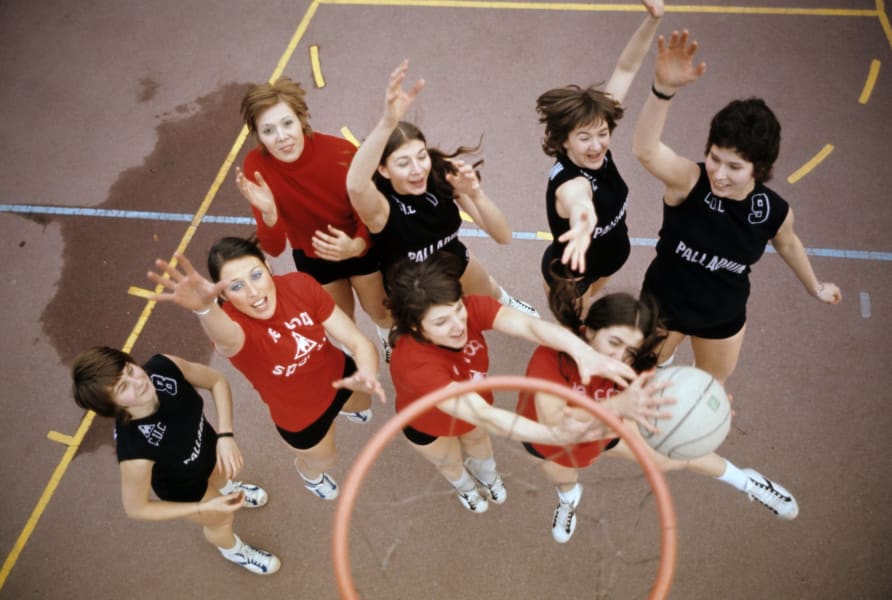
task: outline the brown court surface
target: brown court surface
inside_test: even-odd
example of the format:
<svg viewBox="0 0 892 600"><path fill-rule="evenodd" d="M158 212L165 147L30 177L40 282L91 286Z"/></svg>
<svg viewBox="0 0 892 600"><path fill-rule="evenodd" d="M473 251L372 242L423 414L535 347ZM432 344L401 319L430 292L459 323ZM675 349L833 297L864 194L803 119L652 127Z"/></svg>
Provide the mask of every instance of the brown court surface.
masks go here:
<svg viewBox="0 0 892 600"><path fill-rule="evenodd" d="M205 200L209 215L243 217L250 213L236 191L227 157L242 158L238 104L247 84L269 78L278 68L307 85L314 129L363 137L379 115L387 74L404 57L411 58L411 74L429 82L411 115L433 144L450 147L484 138L484 186L520 234L547 230L542 200L549 159L540 152L534 98L548 87L606 79L622 45L643 17L637 2L606 5L572 3L220 1L82 2L0 2L0 138L5 153L0 182L3 324L0 534L0 598L337 598L330 549L333 507L305 493L261 403L240 375L214 355L193 316L165 304L145 313L146 302L127 293L129 286L149 287L144 275L155 257L167 258L183 242L189 222L162 219L163 215L195 213ZM845 301L833 308L810 299L777 255L768 253L754 269L748 333L738 368L729 384L738 414L722 453L741 467L755 467L795 492L802 512L794 522L780 522L727 486L686 473L668 475L679 522L679 559L671 596L680 600L892 598L889 434L890 272L892 93L889 10L881 0L743 0L670 7L660 32L687 26L700 42L708 73L674 101L664 139L688 157L701 154L709 116L733 97L762 95L778 114L785 132L772 186L793 205L799 232L820 278L840 284ZM548 531L555 497L516 444L495 440L496 455L511 497L481 517L464 511L432 468L397 439L370 475L353 521L353 571L365 599L645 598L658 553L653 501L637 466L606 458L585 472L579 527L569 545L554 544ZM230 375L236 401L236 434L247 463L243 478L264 484L272 496L267 508L237 513L236 529L244 539L276 552L284 564L277 575L261 579L222 561L192 524L135 522L123 515L110 424L99 420L77 435L84 414L69 399L69 364L78 350L96 343L122 346L130 339L138 360L160 351L208 362ZM660 222L659 187L630 156L631 127L650 85L653 61L650 55L631 91L611 148L631 189L630 234L643 240L609 289L637 291ZM504 249L486 238L464 239L506 289L546 310L537 268L545 242L521 237ZM390 406L379 409L370 427L338 423L340 480L367 439L393 412ZM533 347L491 335L492 373L522 373ZM185 251L201 265L209 245L221 235L250 233L249 224L202 223ZM793 184L787 179L829 145L833 151ZM310 46L316 46L323 87L314 86ZM272 262L278 271L293 268L285 254ZM122 211L118 217L95 216L93 209Z"/></svg>

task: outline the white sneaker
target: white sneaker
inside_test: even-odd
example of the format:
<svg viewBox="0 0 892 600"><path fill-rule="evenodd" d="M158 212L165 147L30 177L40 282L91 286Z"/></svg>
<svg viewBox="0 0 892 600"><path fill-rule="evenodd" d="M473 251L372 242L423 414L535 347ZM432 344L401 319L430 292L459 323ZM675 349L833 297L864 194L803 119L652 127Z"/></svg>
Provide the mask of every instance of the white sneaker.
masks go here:
<svg viewBox="0 0 892 600"><path fill-rule="evenodd" d="M770 510L779 518L787 520L795 519L798 514L798 504L790 492L780 485L766 478L753 469L742 469L747 475L747 480L744 491L752 501L757 501Z"/></svg>
<svg viewBox="0 0 892 600"><path fill-rule="evenodd" d="M507 491L500 476L496 473L495 478L490 484L484 481L473 471L470 457L465 459L464 464L469 473L479 485L480 489L488 500L496 504L503 504L507 498Z"/></svg>
<svg viewBox="0 0 892 600"><path fill-rule="evenodd" d="M392 350L391 346L387 340L382 340L385 363L389 364L391 360Z"/></svg>
<svg viewBox="0 0 892 600"><path fill-rule="evenodd" d="M476 487L469 491L464 491L456 490L461 504L468 510L474 513L480 514L486 512L488 508L488 501L480 493Z"/></svg>
<svg viewBox="0 0 892 600"><path fill-rule="evenodd" d="M221 495L225 495L239 491L243 492L243 501L242 506L248 508L258 508L268 503L268 494L264 489L256 485L239 481L227 480L226 486L219 489Z"/></svg>
<svg viewBox="0 0 892 600"><path fill-rule="evenodd" d="M254 548L243 542L235 535L237 543L236 550L230 551L219 549L224 558L234 563L239 565L255 574L266 575L274 573L278 571L280 567L280 561L276 556L266 551Z"/></svg>
<svg viewBox="0 0 892 600"><path fill-rule="evenodd" d="M566 501L559 495L559 503L554 511L552 527L552 534L554 539L559 543L567 543L572 536L576 527L576 515L575 511L581 498L582 490L581 484L577 484L575 492L575 497L570 501Z"/></svg>
<svg viewBox="0 0 892 600"><path fill-rule="evenodd" d="M371 408L360 411L356 411L352 412L348 411L339 411L339 414L344 415L350 422L361 424L367 424L371 419L373 414Z"/></svg>
<svg viewBox="0 0 892 600"><path fill-rule="evenodd" d="M523 313L536 318L540 318L540 315L534 307L528 303L517 299L510 295L507 305L508 306Z"/></svg>
<svg viewBox="0 0 892 600"><path fill-rule="evenodd" d="M339 494L339 489L335 481L326 473L322 473L318 480L312 481L306 478L299 470L298 472L304 481L304 487L318 497L324 500L335 500Z"/></svg>

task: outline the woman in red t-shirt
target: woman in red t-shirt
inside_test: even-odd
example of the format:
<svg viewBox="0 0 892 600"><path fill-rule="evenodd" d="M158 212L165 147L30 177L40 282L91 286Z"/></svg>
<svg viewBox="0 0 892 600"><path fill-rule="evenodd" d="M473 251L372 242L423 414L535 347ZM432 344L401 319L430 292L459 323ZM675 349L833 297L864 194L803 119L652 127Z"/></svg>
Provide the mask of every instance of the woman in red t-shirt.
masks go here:
<svg viewBox="0 0 892 600"><path fill-rule="evenodd" d="M460 280L462 264L458 256L438 251L425 262L417 263L408 260L397 263L388 274L390 290L388 302L393 318L391 374L396 392L396 408L398 412L428 393L462 382L485 377L489 366L488 347L482 332L491 329L553 348L572 356L584 382L597 373L622 385L634 377L634 371L621 361L603 356L566 329L502 305L489 296L463 296ZM494 408L492 393L468 394L447 400L411 422L403 431L413 448L436 466L439 471L455 488L463 506L475 513L486 512L489 502L502 503L507 497L494 460L488 432L515 439L562 444L581 439L569 432L568 421L553 423L559 431L519 417L512 412Z"/></svg>
<svg viewBox="0 0 892 600"><path fill-rule="evenodd" d="M244 374L268 406L272 419L283 439L296 450L295 464L308 490L323 499L332 500L338 496L337 483L325 472L334 465L336 458L334 419L342 412L351 421L363 423L371 419L370 396L374 394L384 401L383 389L377 378L378 355L373 345L317 282L306 274L294 272L279 276L272 274L261 250L253 240L229 237L220 240L210 249L208 267L213 283L201 276L183 255L175 255L182 271L161 260L156 261L157 268L168 277L152 271L148 275L151 280L164 286L170 292L153 295L156 301L171 301L196 313L204 330L219 352ZM350 351L355 360L333 345L334 340Z"/></svg>
<svg viewBox="0 0 892 600"><path fill-rule="evenodd" d="M559 280L549 293L550 306L558 321L587 341L595 351L630 365L638 372L654 368L658 351L666 335L655 303L646 297L639 300L625 293L607 294L591 304L584 318L580 318L575 297L575 284ZM625 420L625 430L632 435L641 436L636 422L649 430L655 429L646 419L661 412L660 405L672 403L670 398L653 399L652 394L666 386L650 384L651 372L643 373L624 390L618 390L613 381L595 377L584 383L572 358L551 348L539 347L531 358L525 375L564 384L600 402ZM555 485L559 500L552 521L552 535L557 542L564 543L570 539L576 527L576 512L583 488L578 482L578 470L590 465L602 454L636 460L627 444L619 439L606 425L602 425L603 439L564 447L525 443L526 450L540 461L540 468L544 476ZM788 491L752 469L740 469L716 453L688 461L671 459L652 450L649 455L663 471L686 469L719 479L760 502L781 519L795 519L799 506ZM529 394L521 392L516 413L545 424L553 423L566 418L567 403L563 399L543 393ZM578 421L595 420L587 411L576 407Z"/></svg>
<svg viewBox="0 0 892 600"><path fill-rule="evenodd" d="M243 171L237 169L236 182L243 197L250 203L261 248L272 256L279 256L289 242L297 270L311 276L330 293L339 307L350 317L354 316L354 290L363 309L375 323L387 357L389 350L386 343L391 321L383 302L385 296L378 257L370 248L369 232L352 207L346 189L346 174L356 150L352 143L342 138L313 131L309 123L309 113L304 90L299 84L284 76L273 83L266 82L251 86L242 100L241 110L245 124L257 141L257 146L244 157Z"/></svg>

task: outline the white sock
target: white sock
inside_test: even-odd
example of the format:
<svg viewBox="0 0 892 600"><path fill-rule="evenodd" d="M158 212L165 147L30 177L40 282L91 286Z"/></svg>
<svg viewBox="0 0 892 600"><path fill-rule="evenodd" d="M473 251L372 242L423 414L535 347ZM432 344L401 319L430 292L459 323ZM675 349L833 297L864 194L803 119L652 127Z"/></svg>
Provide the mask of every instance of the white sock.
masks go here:
<svg viewBox="0 0 892 600"><path fill-rule="evenodd" d="M565 492L561 491L559 487L556 490L561 502L565 503L574 504L578 502L581 496L582 489L580 484L576 483L572 489Z"/></svg>
<svg viewBox="0 0 892 600"><path fill-rule="evenodd" d="M380 340L381 340L382 344L387 345L388 343L390 333L390 329L381 327L376 324L375 327Z"/></svg>
<svg viewBox="0 0 892 600"><path fill-rule="evenodd" d="M461 492L468 492L476 488L476 484L472 476L463 468L462 474L458 480L450 480L450 482L455 489Z"/></svg>
<svg viewBox="0 0 892 600"><path fill-rule="evenodd" d="M499 286L500 296L498 300L500 304L504 305L508 305L511 299L510 295L506 291L503 287Z"/></svg>
<svg viewBox="0 0 892 600"><path fill-rule="evenodd" d="M235 540L235 544L233 547L226 549L219 547L218 548L223 555L228 558L232 558L242 550L243 543L237 535L233 533Z"/></svg>
<svg viewBox="0 0 892 600"><path fill-rule="evenodd" d="M658 364L657 367L660 368L664 368L670 366L671 366L674 361L675 357L675 353L673 351L673 354L667 359L663 362Z"/></svg>
<svg viewBox="0 0 892 600"><path fill-rule="evenodd" d="M744 491L748 477L745 473L726 459L724 458L726 466L724 473L716 478L740 491Z"/></svg>
<svg viewBox="0 0 892 600"><path fill-rule="evenodd" d="M482 459L471 457L467 457L467 465L473 475L483 482L489 484L493 483L496 479L498 475L496 468L496 464L493 456Z"/></svg>

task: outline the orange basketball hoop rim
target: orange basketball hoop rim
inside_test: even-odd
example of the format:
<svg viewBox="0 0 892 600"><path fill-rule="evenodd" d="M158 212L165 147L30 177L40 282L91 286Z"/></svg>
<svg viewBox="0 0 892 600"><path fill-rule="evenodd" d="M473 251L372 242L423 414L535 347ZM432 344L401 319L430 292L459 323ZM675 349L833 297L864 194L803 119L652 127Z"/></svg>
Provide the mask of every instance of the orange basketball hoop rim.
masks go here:
<svg viewBox="0 0 892 600"><path fill-rule="evenodd" d="M587 410L611 428L629 447L641 466L654 494L661 527L661 555L654 583L649 596L649 600L663 600L668 594L674 572L677 549L677 525L674 507L666 480L649 455L650 449L640 437L626 433L620 419L589 398L564 386L542 379L520 376L494 376L483 379L461 383L427 394L387 421L372 437L354 461L346 479L342 484L334 519L333 552L335 575L342 599L358 600L359 596L352 579L349 552L349 533L351 517L361 485L372 465L390 441L410 422L431 408L444 401L464 394L486 390L500 391L511 390L534 393L541 391L561 398Z"/></svg>

